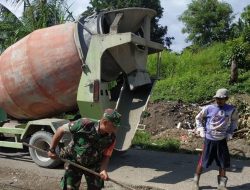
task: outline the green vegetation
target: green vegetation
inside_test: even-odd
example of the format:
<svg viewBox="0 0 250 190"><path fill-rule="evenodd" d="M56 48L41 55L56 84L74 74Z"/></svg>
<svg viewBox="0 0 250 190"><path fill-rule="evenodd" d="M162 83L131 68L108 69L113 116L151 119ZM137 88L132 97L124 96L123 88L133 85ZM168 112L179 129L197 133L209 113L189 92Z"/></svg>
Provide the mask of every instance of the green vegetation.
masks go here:
<svg viewBox="0 0 250 190"><path fill-rule="evenodd" d="M0 4L0 54L11 45L30 33L34 30L51 26L64 23L67 21L73 21L72 14L68 9L67 4L62 0L41 1L31 0L25 0L26 5L22 17L18 19L10 11ZM12 0L13 4L17 4L23 0Z"/></svg>
<svg viewBox="0 0 250 190"><path fill-rule="evenodd" d="M143 149L153 150L162 151L176 152L179 150L180 146L180 141L179 141L175 139L162 139L152 140L149 133L144 131L137 131L137 132L134 138L133 137L132 145L133 147L138 146Z"/></svg>
<svg viewBox="0 0 250 190"><path fill-rule="evenodd" d="M151 98L153 101L164 100L180 100L191 103L200 102L211 99L217 89L223 87L228 88L233 93L250 93L250 73L248 65L250 64L250 60L244 60L245 67L239 70L239 74L238 81L232 85L229 84L230 70L222 60L228 47L228 43L217 43L207 48L201 49L194 53L194 50L190 49L186 50L180 55L165 50L162 55L162 62L160 68L160 79L156 84ZM156 59L154 55L149 58L149 64L148 69L151 75L156 75Z"/></svg>
<svg viewBox="0 0 250 190"><path fill-rule="evenodd" d="M183 33L188 33L187 41L191 41L195 44L200 46L204 46L209 45L214 42L223 42L229 39L230 33L230 24L234 18L233 11L231 5L225 2L216 0L193 0L188 6L187 11L186 9L178 19L184 23L184 28L182 29Z"/></svg>

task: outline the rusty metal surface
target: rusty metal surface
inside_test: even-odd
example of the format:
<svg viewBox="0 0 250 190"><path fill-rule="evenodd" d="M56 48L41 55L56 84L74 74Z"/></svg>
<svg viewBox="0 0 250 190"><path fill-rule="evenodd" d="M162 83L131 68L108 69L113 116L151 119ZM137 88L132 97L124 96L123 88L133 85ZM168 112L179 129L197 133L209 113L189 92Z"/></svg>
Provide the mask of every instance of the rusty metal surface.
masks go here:
<svg viewBox="0 0 250 190"><path fill-rule="evenodd" d="M76 106L76 98L78 85L81 74L81 63L74 41L73 29L74 24L72 23L59 25L35 31L7 49L0 57L0 106L10 115L19 119L28 119L41 118L65 111L70 110Z"/></svg>

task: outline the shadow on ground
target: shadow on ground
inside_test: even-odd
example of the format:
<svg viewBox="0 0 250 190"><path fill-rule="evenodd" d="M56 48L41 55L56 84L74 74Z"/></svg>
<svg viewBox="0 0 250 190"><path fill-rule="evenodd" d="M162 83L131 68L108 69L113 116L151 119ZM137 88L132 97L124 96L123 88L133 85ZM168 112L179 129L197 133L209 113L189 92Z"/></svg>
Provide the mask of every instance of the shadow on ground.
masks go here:
<svg viewBox="0 0 250 190"><path fill-rule="evenodd" d="M141 150L131 149L121 154L115 152L111 160L111 164L110 169L112 171L124 166L129 166L135 168L148 168L154 171L161 171L166 174L156 177L152 176L152 179L147 182L172 184L176 184L186 180L190 181L192 180L199 157L199 155L187 154L181 154L162 152L149 151ZM250 167L250 161L244 163L240 160L232 159L231 163L231 167L229 172L237 173L241 173L244 167ZM218 170L218 169L214 162L212 166L208 169L202 173L205 173L211 170ZM246 189L246 186L249 190L249 183L240 187L231 187L232 190L244 188ZM215 187L204 187L207 189L212 189ZM249 165L243 165L247 163Z"/></svg>

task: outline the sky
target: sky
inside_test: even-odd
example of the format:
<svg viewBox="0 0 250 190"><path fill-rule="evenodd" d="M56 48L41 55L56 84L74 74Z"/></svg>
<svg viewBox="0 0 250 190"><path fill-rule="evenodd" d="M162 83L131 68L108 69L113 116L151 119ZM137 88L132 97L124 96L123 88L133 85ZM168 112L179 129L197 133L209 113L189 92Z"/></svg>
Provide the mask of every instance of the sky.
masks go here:
<svg viewBox="0 0 250 190"><path fill-rule="evenodd" d="M161 1L161 5L164 9L163 16L160 21L161 26L167 26L168 28L168 32L167 36L174 37L175 37L175 41L174 39L172 46L171 44L171 49L176 52L181 52L181 50L190 44L185 42L186 36L188 35L183 34L181 31L184 26L183 23L178 20L178 18L187 8L188 4L192 2L192 0L159 0ZM68 5L70 5L70 11L71 9L76 19L78 15L86 10L86 8L89 4L89 0L68 0ZM235 16L236 14L236 18L239 18L240 14L246 6L250 4L250 0L223 0L223 2L227 2L228 3L232 6ZM18 17L21 16L22 7L20 6L18 10L9 4L11 3L6 3L6 0L0 0L0 3L8 6Z"/></svg>

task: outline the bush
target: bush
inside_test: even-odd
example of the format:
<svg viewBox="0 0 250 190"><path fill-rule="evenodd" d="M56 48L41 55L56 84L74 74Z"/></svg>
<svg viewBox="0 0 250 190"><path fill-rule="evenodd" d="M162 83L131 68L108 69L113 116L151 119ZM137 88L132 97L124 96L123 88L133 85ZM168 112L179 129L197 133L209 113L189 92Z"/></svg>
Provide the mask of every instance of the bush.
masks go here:
<svg viewBox="0 0 250 190"><path fill-rule="evenodd" d="M242 38L238 38L233 40L227 41L223 48L220 52L219 58L224 66L229 67L231 66L231 63L234 59L237 63L239 68L241 68L247 71L248 69L249 71L250 66L246 59L249 51L249 45L246 41L245 43Z"/></svg>

